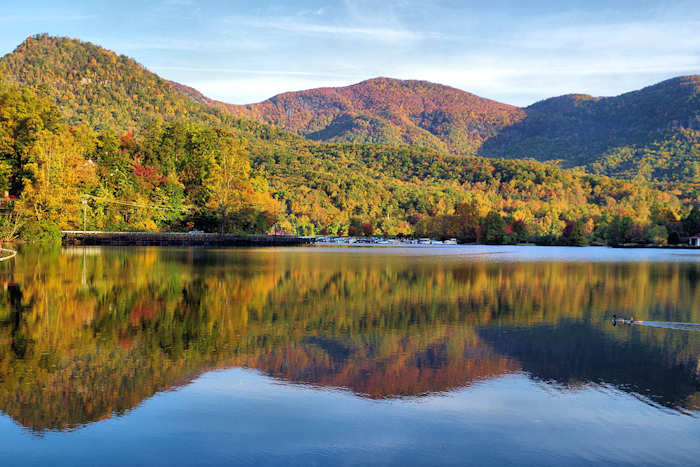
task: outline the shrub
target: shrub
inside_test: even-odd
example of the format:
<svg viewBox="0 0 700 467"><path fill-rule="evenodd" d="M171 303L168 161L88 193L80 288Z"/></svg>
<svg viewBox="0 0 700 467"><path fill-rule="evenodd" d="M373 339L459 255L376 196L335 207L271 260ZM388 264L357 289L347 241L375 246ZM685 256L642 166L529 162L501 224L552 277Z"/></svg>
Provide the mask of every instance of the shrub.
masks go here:
<svg viewBox="0 0 700 467"><path fill-rule="evenodd" d="M22 238L28 242L43 248L56 248L61 246L62 237L60 229L56 223L48 221L42 221L40 222L34 222L26 225L22 232Z"/></svg>

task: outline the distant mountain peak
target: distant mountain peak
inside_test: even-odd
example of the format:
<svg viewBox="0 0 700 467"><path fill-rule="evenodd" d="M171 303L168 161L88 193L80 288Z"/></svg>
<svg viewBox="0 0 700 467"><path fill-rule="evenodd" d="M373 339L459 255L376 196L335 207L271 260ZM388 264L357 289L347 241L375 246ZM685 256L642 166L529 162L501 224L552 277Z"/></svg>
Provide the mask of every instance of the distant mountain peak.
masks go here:
<svg viewBox="0 0 700 467"><path fill-rule="evenodd" d="M389 144L417 144L457 153L474 153L483 141L497 133L499 129L516 121L524 116L524 112L519 108L487 99L450 87L426 81L396 79L384 77L377 77L344 87L330 87L283 93L259 103L240 106L229 106L230 110L239 116L268 123L300 134L309 138L343 142L367 142Z"/></svg>
<svg viewBox="0 0 700 467"><path fill-rule="evenodd" d="M12 52L0 59L0 72L9 82L24 86L47 86L70 123L88 123L95 126L135 127L145 120L158 116L166 119L181 118L196 114L204 115L210 111L207 106L203 106L173 89L171 83L159 77L131 58L117 54L92 43L64 37L54 37L43 33L29 37Z"/></svg>

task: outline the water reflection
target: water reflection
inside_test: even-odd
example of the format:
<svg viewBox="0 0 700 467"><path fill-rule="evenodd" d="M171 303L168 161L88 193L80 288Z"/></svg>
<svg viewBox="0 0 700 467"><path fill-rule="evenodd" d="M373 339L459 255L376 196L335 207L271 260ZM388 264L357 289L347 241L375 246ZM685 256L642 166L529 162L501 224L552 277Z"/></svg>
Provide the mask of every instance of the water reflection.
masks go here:
<svg viewBox="0 0 700 467"><path fill-rule="evenodd" d="M696 262L496 262L482 255L443 257L357 252L353 254L313 250L183 250L153 249L78 249L51 256L23 253L14 264L0 267L0 409L31 430L68 429L128 411L157 392L186 384L199 374L215 368L249 367L287 382L348 389L360 396L376 399L410 397L453 390L513 372L524 372L558 390L573 390L593 383L632 393L653 404L692 414L698 411L700 341L697 333L668 328L611 326L612 313L648 320L700 323L700 265Z"/></svg>

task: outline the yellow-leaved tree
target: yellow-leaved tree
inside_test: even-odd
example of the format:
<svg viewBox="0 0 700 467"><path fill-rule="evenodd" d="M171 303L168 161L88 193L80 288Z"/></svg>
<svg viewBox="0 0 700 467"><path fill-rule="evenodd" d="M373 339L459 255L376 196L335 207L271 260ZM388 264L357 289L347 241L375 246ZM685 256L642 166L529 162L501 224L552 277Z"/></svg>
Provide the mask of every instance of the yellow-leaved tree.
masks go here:
<svg viewBox="0 0 700 467"><path fill-rule="evenodd" d="M250 173L250 163L242 141L227 135L219 138L218 150L216 160L211 169L205 184L210 194L210 198L207 206L215 212L219 218L222 235L229 227L232 215L244 208L245 192L252 189L249 181Z"/></svg>
<svg viewBox="0 0 700 467"><path fill-rule="evenodd" d="M251 178L251 166L245 146L245 141L228 134L224 133L218 135L216 159L205 181L205 186L209 194L208 208L219 218L221 234L230 231L259 232L268 230L277 219L280 209L278 203L270 194L266 183L258 177Z"/></svg>
<svg viewBox="0 0 700 467"><path fill-rule="evenodd" d="M68 128L57 132L42 130L28 153L26 163L22 165L26 175L23 180L24 189L16 208L19 214L33 222L51 221L63 229L73 228L80 224L80 217L82 200L80 195L92 188L97 182L93 162L83 156L83 147Z"/></svg>
<svg viewBox="0 0 700 467"><path fill-rule="evenodd" d="M234 214L240 212L245 206L246 191L253 191L249 180L250 176L250 163L242 141L227 135L219 136L216 159L205 182L206 187L210 196L207 205L219 218L221 234L228 230Z"/></svg>

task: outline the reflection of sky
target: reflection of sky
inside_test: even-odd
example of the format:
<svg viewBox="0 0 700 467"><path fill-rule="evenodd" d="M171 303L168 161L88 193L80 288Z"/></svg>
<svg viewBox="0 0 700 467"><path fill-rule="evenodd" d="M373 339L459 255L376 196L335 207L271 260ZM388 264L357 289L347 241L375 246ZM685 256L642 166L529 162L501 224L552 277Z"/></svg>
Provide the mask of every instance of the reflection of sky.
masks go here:
<svg viewBox="0 0 700 467"><path fill-rule="evenodd" d="M449 394L416 399L372 401L341 391L323 391L278 383L251 370L234 369L206 374L189 386L155 396L125 416L96 423L75 432L33 435L18 427L7 417L0 418L0 458L21 459L23 463L66 465L81 463L108 465L148 464L153 465L234 463L238 465L290 464L307 465L314 462L326 465L350 464L401 465L469 464L482 465L526 464L537 465L580 465L599 462L608 465L693 465L700 454L700 426L697 419L653 407L620 392L591 387L573 391L554 391L521 375L509 375Z"/></svg>
<svg viewBox="0 0 700 467"><path fill-rule="evenodd" d="M439 256L449 259L472 262L480 261L499 262L519 261L524 262L613 262L617 263L637 262L641 263L652 262L667 263L671 262L690 263L700 263L700 251L694 250L672 249L638 248L582 247L581 248L540 246L476 245L459 245L455 246L441 245L422 246L418 245L407 247L394 246L388 247L373 246L357 247L317 247L305 253L322 255L330 253L350 255L354 257L388 255L414 257L411 261L418 260L433 261ZM262 253L276 254L276 250L258 250Z"/></svg>
<svg viewBox="0 0 700 467"><path fill-rule="evenodd" d="M700 10L694 0L663 2L647 0L492 1L412 0L378 2L370 0L229 1L163 0L156 1L56 0L15 1L3 2L0 20L0 55L9 52L28 35L43 32L89 40L130 56L166 78L194 86L209 96L237 104L259 101L284 91L349 84L377 76L430 80L450 85L487 97L516 105L527 105L539 99L572 92L611 95L643 87L666 78L700 72Z"/></svg>

